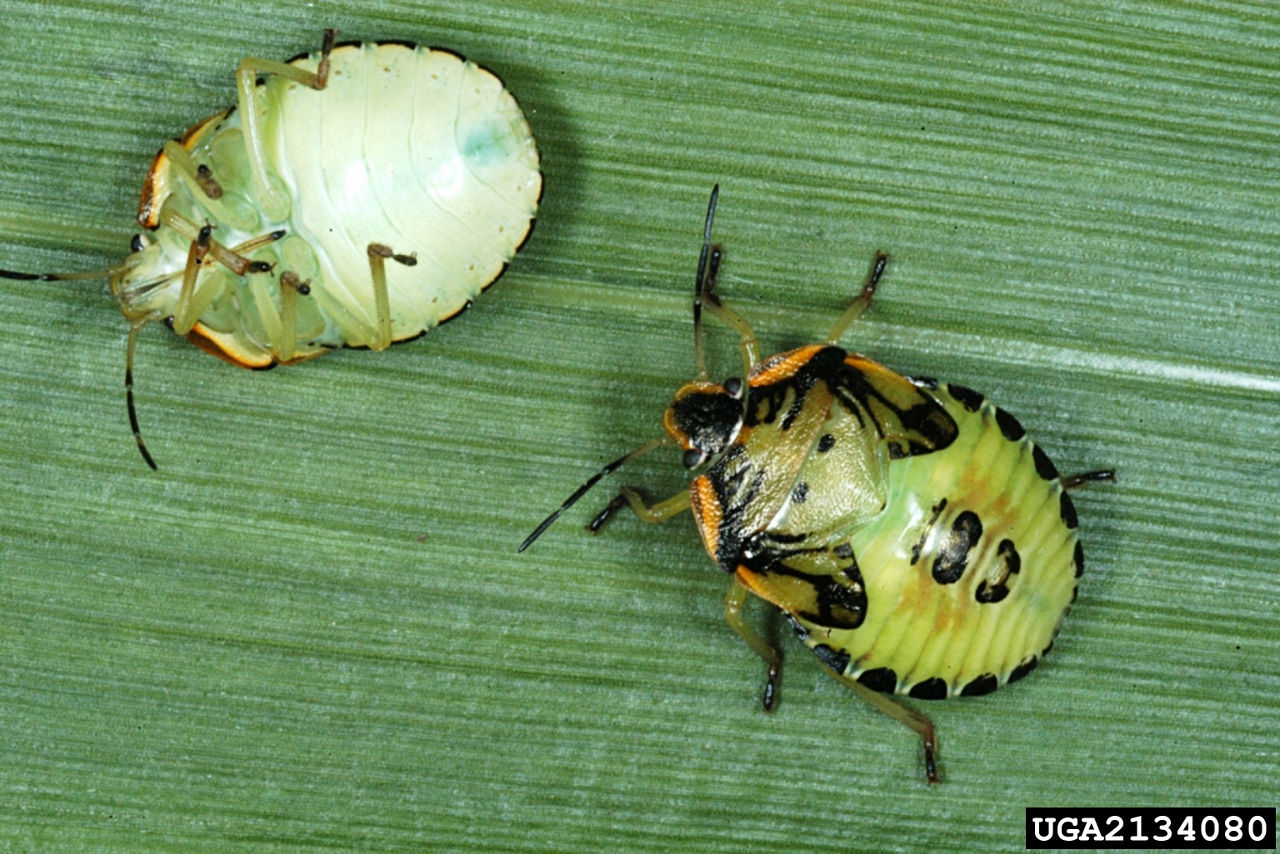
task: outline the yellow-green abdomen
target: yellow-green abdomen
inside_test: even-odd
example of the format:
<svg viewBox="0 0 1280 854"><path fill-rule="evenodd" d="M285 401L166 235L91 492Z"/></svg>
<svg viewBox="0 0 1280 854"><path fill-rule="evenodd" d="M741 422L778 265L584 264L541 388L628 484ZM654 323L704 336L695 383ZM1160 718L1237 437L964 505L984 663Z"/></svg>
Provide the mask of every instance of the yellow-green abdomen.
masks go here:
<svg viewBox="0 0 1280 854"><path fill-rule="evenodd" d="M800 633L826 664L874 688L929 699L987 692L1030 671L1050 645L1074 596L1082 557L1075 530L1075 513L1052 464L1026 437L1016 419L963 387L924 383L925 387L957 422L957 440L941 451L896 459L889 463L887 503L883 512L849 539L866 591L866 617L856 629L829 629L797 618Z"/></svg>

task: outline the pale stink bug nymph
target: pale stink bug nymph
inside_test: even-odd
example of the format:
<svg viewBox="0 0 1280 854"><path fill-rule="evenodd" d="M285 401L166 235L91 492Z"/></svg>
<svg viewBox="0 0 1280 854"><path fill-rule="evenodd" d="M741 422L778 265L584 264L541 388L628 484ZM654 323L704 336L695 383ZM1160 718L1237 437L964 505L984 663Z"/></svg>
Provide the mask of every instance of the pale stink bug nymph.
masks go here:
<svg viewBox="0 0 1280 854"><path fill-rule="evenodd" d="M132 393L132 363L137 331L159 319L203 349L243 367L262 368L304 360L342 346L378 349L414 338L456 314L500 275L531 231L542 188L538 151L523 113L497 76L451 52L399 42L334 44L334 31L326 31L322 50L283 62L246 58L235 72L239 103L196 124L157 153L143 186L137 221L147 230L134 238L132 255L104 272L38 275L0 271L7 278L58 280L106 277L130 326L126 355L126 390L131 427L145 461L156 468L139 434Z"/></svg>
<svg viewBox="0 0 1280 854"><path fill-rule="evenodd" d="M781 653L743 620L741 610L750 592L780 609L831 675L877 708L914 729L923 740L927 781L938 782L933 722L884 695L891 692L922 699L985 694L1030 672L1049 648L1074 597L1083 562L1075 509L1067 491L1090 481L1115 480L1112 469L1063 477L1014 417L963 386L905 377L836 344L870 303L888 258L880 252L861 291L822 342L761 359L751 326L723 303L714 288L722 250L710 240L718 188L711 193L695 286L694 315L696 379L680 387L662 419L666 434L606 465L535 529L519 548L523 551L599 480L639 454L673 442L683 449L687 469L703 468L687 489L652 505L628 486L590 522L592 532L625 503L643 520L658 523L690 509L709 556L735 580L724 600L728 625L768 664L764 708L772 709L780 676ZM745 378L710 381L700 342L703 306L738 333Z"/></svg>

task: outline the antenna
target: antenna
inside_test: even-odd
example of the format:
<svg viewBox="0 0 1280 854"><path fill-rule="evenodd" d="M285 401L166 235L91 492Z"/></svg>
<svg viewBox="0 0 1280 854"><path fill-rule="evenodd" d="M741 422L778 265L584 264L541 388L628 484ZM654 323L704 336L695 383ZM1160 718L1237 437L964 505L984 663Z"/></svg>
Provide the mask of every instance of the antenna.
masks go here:
<svg viewBox="0 0 1280 854"><path fill-rule="evenodd" d="M711 251L711 238L714 216L718 200L719 187L718 182L713 188L710 197L704 227L704 239L700 253L695 283L695 294L693 305L695 356L698 380L708 377L702 345L702 296L708 270L708 262Z"/></svg>
<svg viewBox="0 0 1280 854"><path fill-rule="evenodd" d="M158 468L145 445L140 433L134 401L132 371L136 336L141 327L145 325L145 321L131 326L127 345L125 378L127 411L133 435L144 460L154 471ZM109 278L124 269L124 264L102 270L73 273L29 273L0 269L0 278L24 281L40 281L44 282L86 280Z"/></svg>
<svg viewBox="0 0 1280 854"><path fill-rule="evenodd" d="M673 441L670 437L665 436L646 443L608 464L584 483L557 509L541 522L533 532L522 543L516 551L523 552L535 541L567 510L586 494L595 484L630 460L644 453Z"/></svg>

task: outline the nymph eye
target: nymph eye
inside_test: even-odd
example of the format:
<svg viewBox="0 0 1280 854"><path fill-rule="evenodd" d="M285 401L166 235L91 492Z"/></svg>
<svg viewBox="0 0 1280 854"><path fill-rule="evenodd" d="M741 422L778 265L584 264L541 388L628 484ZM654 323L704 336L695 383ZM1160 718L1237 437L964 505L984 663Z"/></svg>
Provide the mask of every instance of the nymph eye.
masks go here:
<svg viewBox="0 0 1280 854"><path fill-rule="evenodd" d="M704 451L700 449L694 448L686 451L683 456L683 464L686 469L693 469L705 461L706 455Z"/></svg>
<svg viewBox="0 0 1280 854"><path fill-rule="evenodd" d="M733 377L728 379L723 383L723 387L728 394L735 399L741 399L743 391L743 384L740 378Z"/></svg>

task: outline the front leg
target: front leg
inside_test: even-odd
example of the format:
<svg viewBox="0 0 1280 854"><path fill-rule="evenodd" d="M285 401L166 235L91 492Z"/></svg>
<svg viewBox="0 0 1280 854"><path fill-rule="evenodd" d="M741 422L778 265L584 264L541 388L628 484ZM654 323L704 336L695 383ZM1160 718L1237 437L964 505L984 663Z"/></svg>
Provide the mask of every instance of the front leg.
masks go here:
<svg viewBox="0 0 1280 854"><path fill-rule="evenodd" d="M723 249L718 243L710 247L709 265L699 293L699 298L706 309L739 334L739 348L744 365L744 377L748 376L753 366L759 361L759 346L753 330L744 318L725 304L715 289L719 268L723 255Z"/></svg>
<svg viewBox="0 0 1280 854"><path fill-rule="evenodd" d="M594 535L613 514L626 503L640 520L649 523L661 523L691 508L690 493L686 488L667 499L650 505L644 499L634 488L623 486L616 497L609 502L592 520L587 527Z"/></svg>

